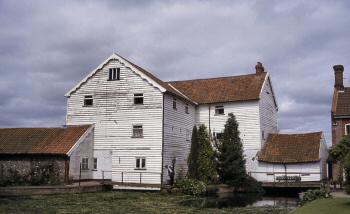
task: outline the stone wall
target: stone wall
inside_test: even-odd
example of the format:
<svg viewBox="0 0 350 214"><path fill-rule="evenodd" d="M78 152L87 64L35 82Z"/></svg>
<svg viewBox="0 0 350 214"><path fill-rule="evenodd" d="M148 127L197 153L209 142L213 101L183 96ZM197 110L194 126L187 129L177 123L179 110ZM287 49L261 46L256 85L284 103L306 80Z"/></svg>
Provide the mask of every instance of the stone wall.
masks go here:
<svg viewBox="0 0 350 214"><path fill-rule="evenodd" d="M61 183L65 182L65 157L61 156L38 156L40 155L32 156L20 156L15 155L11 156L4 156L0 157L0 180L10 179L14 179L14 173L17 174L19 179L28 180L30 179L29 175L33 170L33 168L38 168L47 166L51 164L55 166L57 174L56 179Z"/></svg>

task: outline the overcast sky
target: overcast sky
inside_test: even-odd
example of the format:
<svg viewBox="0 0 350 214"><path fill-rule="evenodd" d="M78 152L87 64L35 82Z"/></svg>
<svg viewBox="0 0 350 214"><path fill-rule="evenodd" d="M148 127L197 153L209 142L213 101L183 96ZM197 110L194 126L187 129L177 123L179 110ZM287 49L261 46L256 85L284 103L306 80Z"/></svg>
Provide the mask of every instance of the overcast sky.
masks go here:
<svg viewBox="0 0 350 214"><path fill-rule="evenodd" d="M279 107L279 129L284 132L324 131L330 144L330 118L331 98L334 82L333 64L341 64L345 65L345 83L349 85L350 67L349 63L350 41L350 1L266 1L90 1L26 1L0 0L0 127L18 127L59 126L65 124L66 102L64 94L93 69L114 52L118 53L150 71L163 80L177 80L246 74L255 72L254 67L257 61L263 62L266 70L270 72Z"/></svg>

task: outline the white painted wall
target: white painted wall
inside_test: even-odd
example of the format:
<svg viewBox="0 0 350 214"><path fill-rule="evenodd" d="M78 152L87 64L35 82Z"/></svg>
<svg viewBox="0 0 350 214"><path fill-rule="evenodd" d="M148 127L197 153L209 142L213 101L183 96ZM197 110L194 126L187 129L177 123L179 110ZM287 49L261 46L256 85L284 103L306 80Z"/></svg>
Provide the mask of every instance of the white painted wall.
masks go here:
<svg viewBox="0 0 350 214"><path fill-rule="evenodd" d="M164 169L163 181L167 184L170 179L167 166L172 166L172 160L176 158L175 171L175 177L180 178L185 176L187 172L187 160L190 149L191 143L192 130L195 123L195 106L178 98L176 100L177 105L177 109L173 109L173 101L174 97L168 94L164 94L164 142L163 171ZM185 111L185 107L187 103L189 108L188 115Z"/></svg>
<svg viewBox="0 0 350 214"><path fill-rule="evenodd" d="M98 158L98 163L108 163L108 157L111 164L98 164L98 169L93 174L95 179L101 179L102 170L112 171L111 177L113 181L121 181L121 172L125 173L124 179L131 181L135 180L135 175L141 171L135 169L136 163L136 157L146 157L146 170L142 170L143 173L147 173L152 176L144 176L142 182L155 183L160 184L162 156L162 145L163 95L160 90L129 68L116 59L113 59L108 62L90 78L68 97L67 114L67 125L90 124L95 124L94 143L94 156ZM107 81L109 67L121 67L120 80L112 81ZM132 138L132 126L135 124L143 124L143 138ZM144 105L133 105L133 93L144 93ZM83 107L83 100L85 95L93 95L94 101L93 107Z"/></svg>
<svg viewBox="0 0 350 214"><path fill-rule="evenodd" d="M273 92L270 80L269 81L269 76L267 75L261 91L259 103L260 124L261 130L261 144L262 142L261 148L262 148L266 141L269 133L277 133L278 131L277 118L277 112L278 110L273 96Z"/></svg>
<svg viewBox="0 0 350 214"><path fill-rule="evenodd" d="M244 153L246 157L246 161L247 171L255 171L256 165L257 164L255 160L253 160L257 153L261 148L261 140L259 108L259 101L248 101L246 102L218 103L219 104L205 104L197 106L196 117L196 121L197 125L204 124L208 127L210 127L211 132L223 132L225 124L228 118L228 113L233 113L236 117L236 119L239 125L240 136L243 144ZM219 106L223 104L225 113L224 115L215 115L215 106Z"/></svg>

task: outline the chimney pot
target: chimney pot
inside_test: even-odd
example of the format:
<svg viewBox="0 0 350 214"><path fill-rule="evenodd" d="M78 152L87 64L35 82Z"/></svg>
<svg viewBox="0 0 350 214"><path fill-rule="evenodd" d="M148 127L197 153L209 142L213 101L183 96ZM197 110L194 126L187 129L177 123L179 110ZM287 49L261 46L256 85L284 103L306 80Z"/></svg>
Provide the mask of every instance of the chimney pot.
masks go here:
<svg viewBox="0 0 350 214"><path fill-rule="evenodd" d="M264 68L261 62L257 62L257 65L255 66L256 72L256 74L262 74L264 72Z"/></svg>
<svg viewBox="0 0 350 214"><path fill-rule="evenodd" d="M334 87L339 90L344 90L343 79L344 66L342 65L334 65L333 68L335 76L335 82Z"/></svg>

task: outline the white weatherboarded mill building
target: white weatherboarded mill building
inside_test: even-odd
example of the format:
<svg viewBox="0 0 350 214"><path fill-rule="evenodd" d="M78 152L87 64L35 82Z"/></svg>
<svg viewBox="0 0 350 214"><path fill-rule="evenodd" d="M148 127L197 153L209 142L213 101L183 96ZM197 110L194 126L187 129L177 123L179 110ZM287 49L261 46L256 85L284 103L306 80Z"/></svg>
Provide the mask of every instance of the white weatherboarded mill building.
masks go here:
<svg viewBox="0 0 350 214"><path fill-rule="evenodd" d="M220 137L229 113L233 112L238 122L247 162L246 166L248 172L258 171L258 164L257 154L263 147L269 133L277 133L277 106L269 75L260 63L257 64L255 73L247 75L173 82L163 82L147 71L118 55L113 54L66 94L67 100L67 125L94 124L93 169L92 179L108 178L115 182L148 184L159 187L170 180L169 170L174 166L176 178L185 176L187 169L187 158L190 147L191 132L194 125L203 124L207 126L214 137Z"/></svg>

